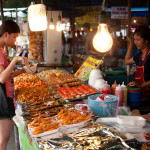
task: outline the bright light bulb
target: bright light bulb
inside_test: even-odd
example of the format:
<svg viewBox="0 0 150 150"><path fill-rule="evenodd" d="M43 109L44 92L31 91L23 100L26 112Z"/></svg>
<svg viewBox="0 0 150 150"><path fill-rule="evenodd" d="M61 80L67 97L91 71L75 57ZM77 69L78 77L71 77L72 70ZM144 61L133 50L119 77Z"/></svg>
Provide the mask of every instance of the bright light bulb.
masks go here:
<svg viewBox="0 0 150 150"><path fill-rule="evenodd" d="M113 40L108 30L107 24L99 24L97 33L96 34L93 39L93 45L96 50L100 52L105 52L111 49L111 48L113 44Z"/></svg>
<svg viewBox="0 0 150 150"><path fill-rule="evenodd" d="M54 29L54 25L52 17L50 21L49 29Z"/></svg>
<svg viewBox="0 0 150 150"><path fill-rule="evenodd" d="M57 30L58 31L62 31L61 21L57 21L56 31Z"/></svg>
<svg viewBox="0 0 150 150"><path fill-rule="evenodd" d="M49 29L54 29L54 24L50 24L49 27Z"/></svg>

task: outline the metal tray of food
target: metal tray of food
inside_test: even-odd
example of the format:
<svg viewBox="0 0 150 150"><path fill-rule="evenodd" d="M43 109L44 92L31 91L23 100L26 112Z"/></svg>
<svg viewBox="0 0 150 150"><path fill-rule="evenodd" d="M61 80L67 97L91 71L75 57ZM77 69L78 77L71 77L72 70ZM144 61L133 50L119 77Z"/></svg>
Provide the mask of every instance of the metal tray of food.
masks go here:
<svg viewBox="0 0 150 150"><path fill-rule="evenodd" d="M76 100L83 99L87 98L87 96L99 93L100 92L91 87L87 85L81 85L83 86L74 87L70 88L72 87L62 87L57 90L57 94L65 100L67 99L68 100L74 101Z"/></svg>

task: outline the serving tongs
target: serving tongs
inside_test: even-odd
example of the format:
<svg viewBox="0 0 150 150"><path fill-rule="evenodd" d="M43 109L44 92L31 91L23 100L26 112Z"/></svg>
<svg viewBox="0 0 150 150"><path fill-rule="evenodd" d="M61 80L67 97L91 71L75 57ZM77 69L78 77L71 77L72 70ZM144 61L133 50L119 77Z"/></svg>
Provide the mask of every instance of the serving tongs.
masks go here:
<svg viewBox="0 0 150 150"><path fill-rule="evenodd" d="M29 65L26 65L30 70L31 71L34 73L34 72Z"/></svg>

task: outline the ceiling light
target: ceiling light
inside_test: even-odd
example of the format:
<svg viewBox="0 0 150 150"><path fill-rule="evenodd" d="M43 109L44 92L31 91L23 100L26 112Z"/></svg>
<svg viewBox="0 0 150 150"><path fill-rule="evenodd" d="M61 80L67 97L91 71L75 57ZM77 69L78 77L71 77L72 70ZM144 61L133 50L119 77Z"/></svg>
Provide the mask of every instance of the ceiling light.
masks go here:
<svg viewBox="0 0 150 150"><path fill-rule="evenodd" d="M32 31L42 31L47 29L47 20L46 13L46 9L45 5L41 4L31 4L28 8L28 18L29 26Z"/></svg>

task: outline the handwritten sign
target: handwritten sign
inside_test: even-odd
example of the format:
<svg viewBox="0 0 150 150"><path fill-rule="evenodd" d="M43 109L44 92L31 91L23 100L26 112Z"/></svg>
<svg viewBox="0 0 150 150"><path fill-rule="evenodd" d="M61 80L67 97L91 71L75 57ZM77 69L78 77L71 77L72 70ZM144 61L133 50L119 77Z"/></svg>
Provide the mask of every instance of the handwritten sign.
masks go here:
<svg viewBox="0 0 150 150"><path fill-rule="evenodd" d="M128 7L111 7L111 19L128 19Z"/></svg>

